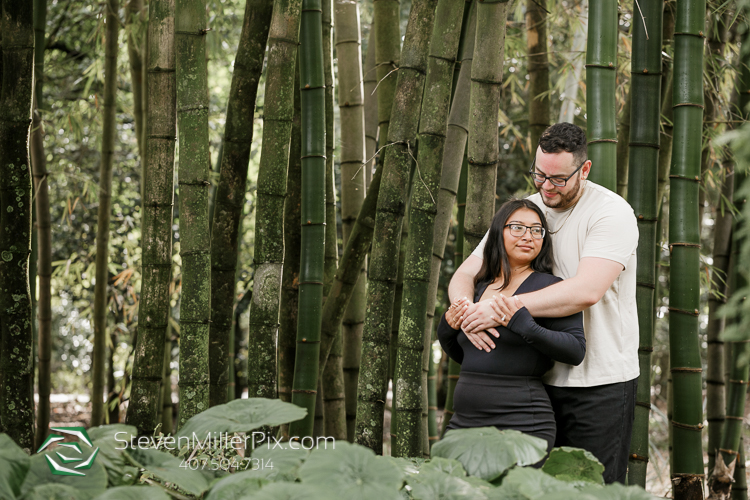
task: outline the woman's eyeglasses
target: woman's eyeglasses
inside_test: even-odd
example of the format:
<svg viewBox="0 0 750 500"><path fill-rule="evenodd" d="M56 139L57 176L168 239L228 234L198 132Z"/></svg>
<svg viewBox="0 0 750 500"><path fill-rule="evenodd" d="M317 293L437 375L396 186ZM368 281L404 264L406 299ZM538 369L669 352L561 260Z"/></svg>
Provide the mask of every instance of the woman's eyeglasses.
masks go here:
<svg viewBox="0 0 750 500"><path fill-rule="evenodd" d="M515 237L523 237L528 229L534 239L540 239L544 238L546 232L544 228L540 226L527 226L519 224L507 224L503 227L508 227L510 230L510 234Z"/></svg>
<svg viewBox="0 0 750 500"><path fill-rule="evenodd" d="M542 185L547 179L555 186L560 187L564 187L569 179L579 171L588 160L583 160L585 161L578 166L570 175L566 177L560 176L547 176L541 173L535 171L535 157L531 165L529 172L533 179L536 184Z"/></svg>

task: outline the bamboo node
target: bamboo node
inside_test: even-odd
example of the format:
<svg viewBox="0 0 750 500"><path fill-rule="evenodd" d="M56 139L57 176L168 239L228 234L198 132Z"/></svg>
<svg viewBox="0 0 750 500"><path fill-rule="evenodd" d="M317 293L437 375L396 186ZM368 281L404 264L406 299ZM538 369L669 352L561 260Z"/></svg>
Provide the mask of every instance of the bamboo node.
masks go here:
<svg viewBox="0 0 750 500"><path fill-rule="evenodd" d="M724 453L731 455L738 455L738 451L729 449L719 448L718 451Z"/></svg>
<svg viewBox="0 0 750 500"><path fill-rule="evenodd" d="M698 309L694 309L693 311L672 307L670 307L667 309L671 312L675 312L698 317L699 313ZM702 369L684 368L673 368L672 371L691 371L696 370L700 371Z"/></svg>
<svg viewBox="0 0 750 500"><path fill-rule="evenodd" d="M648 74L648 72L649 72L647 68L646 67L643 71L644 74Z"/></svg>
<svg viewBox="0 0 750 500"><path fill-rule="evenodd" d="M730 383L734 383L742 385L746 384L749 381L743 380L730 379L729 381Z"/></svg>
<svg viewBox="0 0 750 500"><path fill-rule="evenodd" d="M630 459L646 462L650 461L648 460L650 459L646 456L642 456L634 453L630 455Z"/></svg>
<svg viewBox="0 0 750 500"><path fill-rule="evenodd" d="M646 408L650 411L652 409L652 405L650 403L642 402L636 402L636 405Z"/></svg>
<svg viewBox="0 0 750 500"><path fill-rule="evenodd" d="M676 372L700 373L702 372L702 368L698 367L699 368L685 367L674 367L669 370L673 373Z"/></svg>
<svg viewBox="0 0 750 500"><path fill-rule="evenodd" d="M742 421L744 420L744 417L739 416L735 416L725 415L725 419L735 420Z"/></svg>

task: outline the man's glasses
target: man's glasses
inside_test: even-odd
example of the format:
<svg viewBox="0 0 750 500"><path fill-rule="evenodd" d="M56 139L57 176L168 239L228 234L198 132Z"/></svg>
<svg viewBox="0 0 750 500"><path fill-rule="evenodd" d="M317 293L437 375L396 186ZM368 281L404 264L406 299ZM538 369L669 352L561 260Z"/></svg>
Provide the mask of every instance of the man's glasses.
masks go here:
<svg viewBox="0 0 750 500"><path fill-rule="evenodd" d="M584 160L570 175L566 177L560 176L547 176L534 170L535 166L535 162L536 158L533 159L529 172L533 179L535 183L541 185L548 179L553 185L558 187L562 187L566 186L567 181L575 175L583 166L588 160Z"/></svg>
<svg viewBox="0 0 750 500"><path fill-rule="evenodd" d="M545 229L540 226L527 226L519 224L507 224L503 227L508 227L510 230L510 234L515 237L523 237L528 229L534 239L542 239L545 235Z"/></svg>

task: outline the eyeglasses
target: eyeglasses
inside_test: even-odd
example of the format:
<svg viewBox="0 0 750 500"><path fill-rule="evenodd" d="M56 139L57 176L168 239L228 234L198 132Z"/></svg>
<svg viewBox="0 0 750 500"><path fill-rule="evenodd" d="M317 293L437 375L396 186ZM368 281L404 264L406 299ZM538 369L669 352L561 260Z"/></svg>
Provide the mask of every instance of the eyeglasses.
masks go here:
<svg viewBox="0 0 750 500"><path fill-rule="evenodd" d="M527 226L519 224L507 224L503 227L510 227L510 234L515 237L523 237L528 229L534 239L540 239L544 238L546 232L544 228L540 226Z"/></svg>
<svg viewBox="0 0 750 500"><path fill-rule="evenodd" d="M567 181L577 173L589 159L583 161L570 175L566 177L560 176L547 176L534 170L536 158L533 159L530 169L528 173L529 173L537 184L541 185L548 179L553 185L558 187L562 187L566 186Z"/></svg>

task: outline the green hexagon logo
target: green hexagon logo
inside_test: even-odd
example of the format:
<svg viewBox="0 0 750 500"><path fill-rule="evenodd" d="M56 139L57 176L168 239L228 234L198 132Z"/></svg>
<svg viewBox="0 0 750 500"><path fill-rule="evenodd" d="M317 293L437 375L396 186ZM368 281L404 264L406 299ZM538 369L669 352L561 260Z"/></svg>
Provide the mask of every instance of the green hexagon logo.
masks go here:
<svg viewBox="0 0 750 500"><path fill-rule="evenodd" d="M75 476L85 476L84 470L90 469L99 451L98 447L87 457L84 456L81 447L76 441L72 443L60 443L56 446L63 449L55 451L56 458L52 453L45 454L52 475ZM84 427L55 427L50 430L75 437L90 447L94 447ZM56 434L50 434L45 441L37 451L39 454L51 445L64 440L64 436Z"/></svg>

